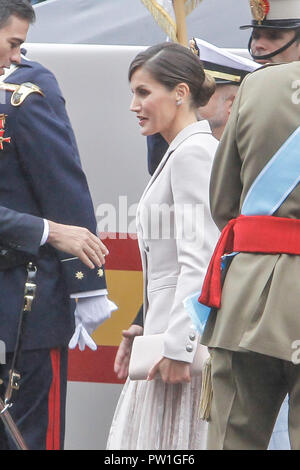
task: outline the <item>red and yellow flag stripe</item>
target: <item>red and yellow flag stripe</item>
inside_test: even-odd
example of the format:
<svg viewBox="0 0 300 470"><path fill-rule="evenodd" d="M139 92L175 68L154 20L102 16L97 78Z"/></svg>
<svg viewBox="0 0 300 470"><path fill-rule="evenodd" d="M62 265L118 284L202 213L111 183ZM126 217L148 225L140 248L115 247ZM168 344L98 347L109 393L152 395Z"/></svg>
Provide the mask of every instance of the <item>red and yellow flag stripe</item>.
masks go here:
<svg viewBox="0 0 300 470"><path fill-rule="evenodd" d="M68 380L73 381L108 383L123 383L116 376L113 370L114 361L117 350L122 338L121 333L123 329L127 329L135 317L142 303L142 270L140 256L137 239L131 234L119 233L115 234L105 234L107 238L102 239L110 252L105 265L107 284L109 292L109 296L118 306L118 310L112 313L112 317L97 329L93 334L93 338L98 346L97 351L92 351L88 348L83 351L79 351L79 349L71 350L69 356L69 367Z"/></svg>

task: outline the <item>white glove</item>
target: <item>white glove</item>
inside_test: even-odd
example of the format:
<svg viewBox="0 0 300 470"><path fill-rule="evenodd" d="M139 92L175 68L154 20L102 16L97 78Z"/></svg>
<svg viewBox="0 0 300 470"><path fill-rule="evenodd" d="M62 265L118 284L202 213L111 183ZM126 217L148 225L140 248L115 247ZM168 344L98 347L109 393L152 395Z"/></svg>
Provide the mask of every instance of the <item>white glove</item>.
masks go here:
<svg viewBox="0 0 300 470"><path fill-rule="evenodd" d="M77 301L75 312L75 331L69 343L69 348L74 349L78 345L80 350L83 351L86 345L93 350L97 350L97 345L91 337L90 334L101 324L110 317L112 312L118 308L115 304L108 299L106 295L101 295L97 296L80 298Z"/></svg>

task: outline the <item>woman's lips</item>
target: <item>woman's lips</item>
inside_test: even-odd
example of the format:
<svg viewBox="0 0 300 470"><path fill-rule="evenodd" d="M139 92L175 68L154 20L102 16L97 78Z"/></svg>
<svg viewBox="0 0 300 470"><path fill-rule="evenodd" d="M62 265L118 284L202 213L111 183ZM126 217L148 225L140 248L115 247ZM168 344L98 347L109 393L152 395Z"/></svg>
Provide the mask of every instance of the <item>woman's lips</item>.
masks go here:
<svg viewBox="0 0 300 470"><path fill-rule="evenodd" d="M147 120L147 118L143 116L137 116L139 120L139 125L142 126L144 125Z"/></svg>

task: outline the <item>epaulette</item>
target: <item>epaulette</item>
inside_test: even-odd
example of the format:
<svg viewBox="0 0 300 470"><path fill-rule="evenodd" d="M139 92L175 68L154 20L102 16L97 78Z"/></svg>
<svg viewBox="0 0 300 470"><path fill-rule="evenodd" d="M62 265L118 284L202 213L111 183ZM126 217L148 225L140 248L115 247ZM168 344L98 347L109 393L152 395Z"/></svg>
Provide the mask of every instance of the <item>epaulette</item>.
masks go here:
<svg viewBox="0 0 300 470"><path fill-rule="evenodd" d="M2 82L1 84L0 82L0 89L2 90L9 91L13 92L11 98L11 105L14 106L20 106L31 93L38 93L44 96L44 94L40 88L36 85L32 83L28 82L27 82L20 84L14 84Z"/></svg>

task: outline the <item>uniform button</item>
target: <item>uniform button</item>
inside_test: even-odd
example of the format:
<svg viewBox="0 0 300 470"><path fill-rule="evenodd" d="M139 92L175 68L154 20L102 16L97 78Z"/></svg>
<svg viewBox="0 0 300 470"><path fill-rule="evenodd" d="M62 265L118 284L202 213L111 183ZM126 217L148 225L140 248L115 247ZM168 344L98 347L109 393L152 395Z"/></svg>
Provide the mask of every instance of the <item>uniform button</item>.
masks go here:
<svg viewBox="0 0 300 470"><path fill-rule="evenodd" d="M193 350L193 346L191 344L187 344L186 347L186 351L188 352L192 352Z"/></svg>
<svg viewBox="0 0 300 470"><path fill-rule="evenodd" d="M149 246L145 246L145 251L148 252L149 252Z"/></svg>
<svg viewBox="0 0 300 470"><path fill-rule="evenodd" d="M195 341L196 337L195 333L191 333L189 334L189 338L191 341Z"/></svg>

